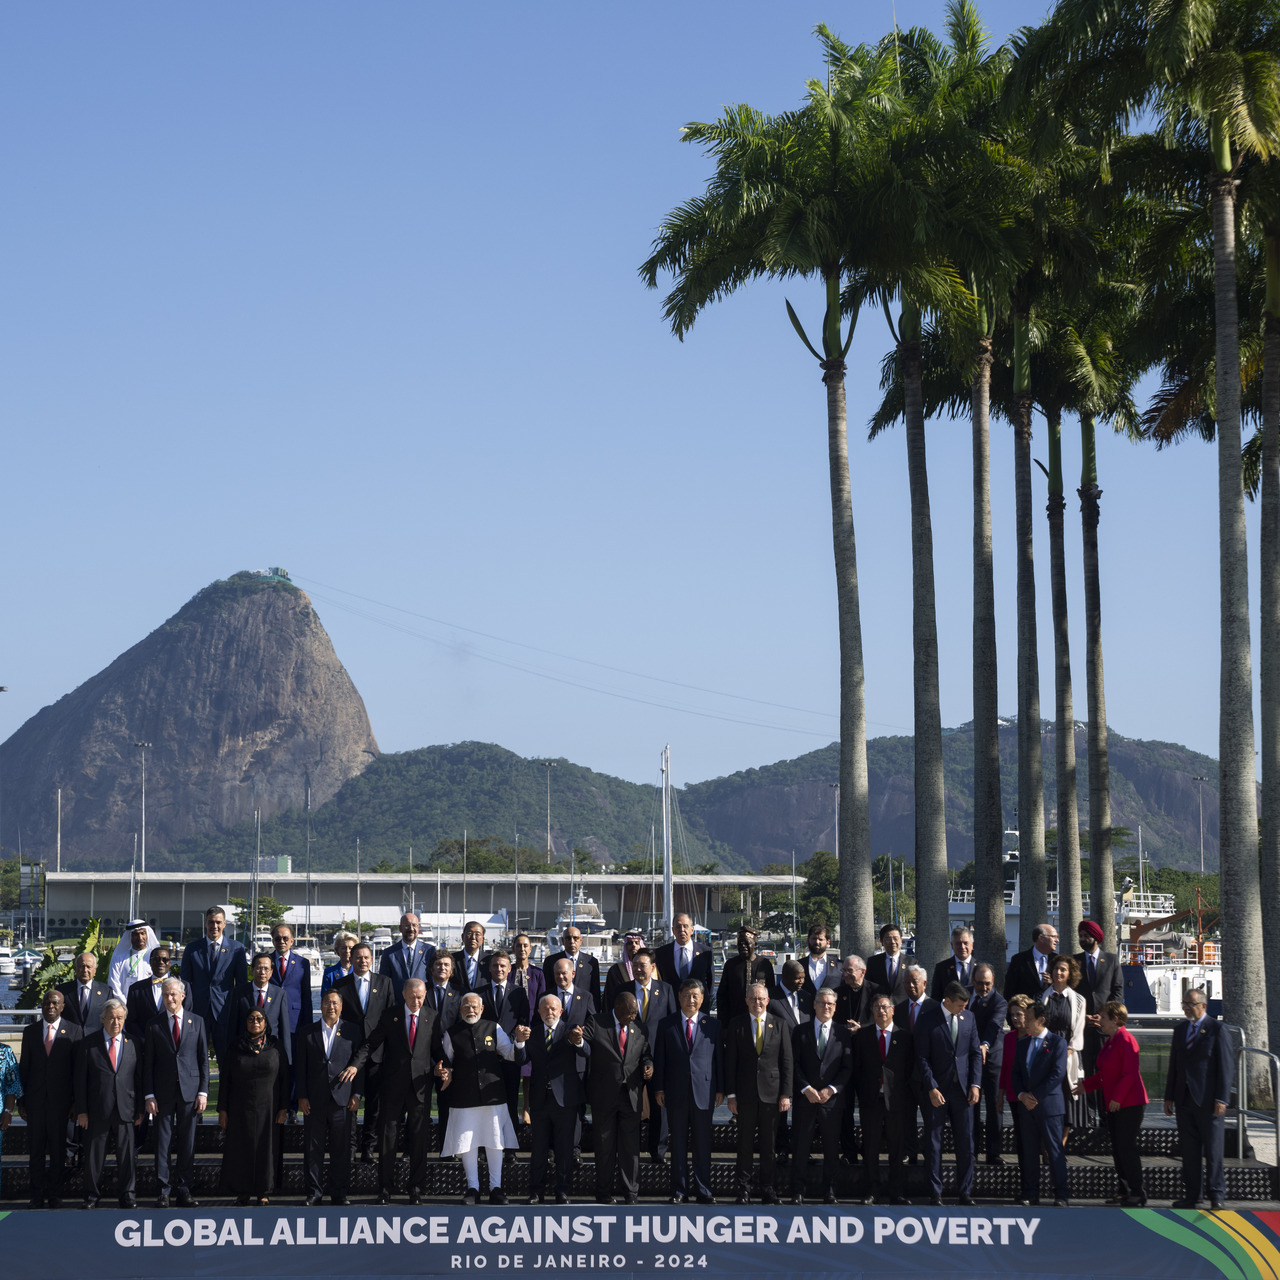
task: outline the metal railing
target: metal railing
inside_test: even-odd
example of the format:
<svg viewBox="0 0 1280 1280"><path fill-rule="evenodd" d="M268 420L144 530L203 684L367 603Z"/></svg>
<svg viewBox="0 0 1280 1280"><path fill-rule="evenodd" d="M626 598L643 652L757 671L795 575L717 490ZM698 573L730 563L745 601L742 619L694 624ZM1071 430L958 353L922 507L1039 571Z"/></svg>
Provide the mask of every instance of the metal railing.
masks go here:
<svg viewBox="0 0 1280 1280"><path fill-rule="evenodd" d="M1276 1168L1280 1168L1280 1084L1280 1057L1270 1051L1246 1045L1241 1034L1242 1042L1237 1057L1237 1114L1238 1154L1243 1157L1247 1140L1248 1122L1251 1117L1274 1126ZM1256 1110L1248 1108L1248 1057L1251 1053L1265 1060L1269 1073L1269 1080L1273 1111Z"/></svg>

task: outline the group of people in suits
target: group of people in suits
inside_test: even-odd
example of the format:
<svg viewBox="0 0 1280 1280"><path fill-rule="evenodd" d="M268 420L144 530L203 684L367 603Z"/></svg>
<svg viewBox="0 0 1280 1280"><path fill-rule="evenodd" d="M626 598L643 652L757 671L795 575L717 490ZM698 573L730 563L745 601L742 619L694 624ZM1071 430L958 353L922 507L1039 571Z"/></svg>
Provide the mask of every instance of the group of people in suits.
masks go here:
<svg viewBox="0 0 1280 1280"><path fill-rule="evenodd" d="M1069 1204L1064 1145L1074 1127L1091 1122L1090 1101L1111 1133L1120 1204L1146 1203L1137 1140L1147 1102L1137 1042L1127 1029L1121 969L1093 921L1079 925L1080 953L1063 955L1051 925L1036 926L1031 947L1011 959L1001 991L962 927L952 935L952 953L928 973L904 954L899 930L885 926L876 955L829 960L826 929L810 930L806 954L775 969L745 926L712 994L712 956L684 913L673 921L673 939L651 952L636 929L603 980L575 925L562 931L562 949L534 968L528 935L518 935L511 951L486 949L483 925L468 921L456 953L424 943L412 912L375 970L370 945L347 935L313 1021L309 975L286 924L273 931L273 950L247 958L243 945L226 939L223 911L210 908L202 938L187 947L178 978L166 944L154 946L121 999L97 979L94 955L76 956L74 980L44 993L40 1019L24 1031L17 1100L29 1127L31 1207L61 1205L70 1120L83 1137L86 1206L102 1199L108 1146L115 1144L118 1203L135 1207L135 1138L145 1120L157 1130L157 1207L193 1206L194 1132L208 1100L210 1054L220 1066L219 1122L226 1131L222 1187L242 1204L266 1202L281 1186L280 1128L292 1110L303 1116L307 1204L348 1203L353 1156L378 1163L378 1201L395 1196L397 1141L404 1125L410 1204L425 1198L433 1101L439 1118L437 1150L463 1162L467 1204L481 1201L478 1151L486 1151L489 1203L506 1204L501 1167L522 1120L531 1126L530 1203L568 1203L587 1108L594 1128L597 1201L637 1201L642 1120L648 1118L651 1156L670 1155L670 1202L711 1204L712 1115L723 1101L737 1120L736 1202L780 1203L779 1156L791 1156L790 1200L800 1205L812 1192L834 1204L840 1159L865 1163L865 1202L905 1204L905 1164L927 1160L932 1204L942 1204L944 1130L952 1128L958 1203L972 1204L975 1160L999 1161L1006 1100L1013 1116L1021 1173L1019 1203L1036 1204L1042 1157L1049 1166L1056 1205ZM1178 1119L1185 1192L1177 1207L1225 1202L1224 1120L1234 1076L1235 1047L1199 991L1189 991L1172 1041L1164 1107ZM364 1141L353 1151L355 1116L364 1106Z"/></svg>

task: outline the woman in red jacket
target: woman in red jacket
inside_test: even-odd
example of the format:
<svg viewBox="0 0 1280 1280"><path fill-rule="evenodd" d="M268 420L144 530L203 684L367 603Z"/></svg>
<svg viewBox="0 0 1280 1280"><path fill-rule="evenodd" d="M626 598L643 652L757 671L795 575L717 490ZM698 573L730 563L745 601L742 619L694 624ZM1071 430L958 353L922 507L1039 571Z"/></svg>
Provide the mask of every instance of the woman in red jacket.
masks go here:
<svg viewBox="0 0 1280 1280"><path fill-rule="evenodd" d="M1119 1195L1108 1203L1120 1203L1127 1207L1138 1207L1146 1204L1140 1155L1138 1151L1138 1135L1143 1123L1148 1096L1140 1071L1139 1046L1133 1035L1126 1030L1128 1009L1119 1001L1107 1001L1100 1013L1100 1031L1106 1042L1098 1055L1096 1072L1078 1083L1075 1090L1079 1096L1101 1088L1106 1106L1106 1117L1119 1184Z"/></svg>

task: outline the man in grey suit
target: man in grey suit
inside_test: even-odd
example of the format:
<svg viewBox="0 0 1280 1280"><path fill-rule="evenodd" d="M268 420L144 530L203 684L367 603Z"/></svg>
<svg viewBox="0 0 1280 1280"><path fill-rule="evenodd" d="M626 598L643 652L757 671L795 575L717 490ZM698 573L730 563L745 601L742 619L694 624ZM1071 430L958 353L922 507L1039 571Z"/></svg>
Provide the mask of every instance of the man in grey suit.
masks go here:
<svg viewBox="0 0 1280 1280"><path fill-rule="evenodd" d="M143 1090L146 1113L156 1118L156 1152L157 1208L169 1208L171 1187L176 1185L177 1203L182 1208L197 1207L191 1193L194 1158L195 1126L205 1110L209 1087L208 1044L204 1020L184 1009L185 985L177 978L165 979L162 990L163 1009L147 1025L143 1051ZM171 1149L175 1135L177 1148L176 1171L172 1166Z"/></svg>
<svg viewBox="0 0 1280 1280"><path fill-rule="evenodd" d="M95 979L98 965L96 954L92 952L84 952L74 958L75 981L61 984L56 988L64 997L63 1016L80 1026L85 1032L97 1030L101 1025L102 1011L110 995L108 987Z"/></svg>

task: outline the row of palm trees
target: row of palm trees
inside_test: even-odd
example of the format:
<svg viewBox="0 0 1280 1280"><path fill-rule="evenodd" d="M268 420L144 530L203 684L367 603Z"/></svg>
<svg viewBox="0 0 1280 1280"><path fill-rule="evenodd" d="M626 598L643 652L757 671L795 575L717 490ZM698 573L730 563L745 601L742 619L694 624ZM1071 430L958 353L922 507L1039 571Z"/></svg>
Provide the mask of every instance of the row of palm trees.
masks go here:
<svg viewBox="0 0 1280 1280"><path fill-rule="evenodd" d="M970 415L973 445L973 696L977 952L1003 957L1004 921L990 470L992 412L1013 427L1017 585L1018 782L1023 933L1047 914L1031 440L1035 410L1045 419L1058 794L1057 863L1062 937L1073 938L1080 911L1081 868L1065 553L1066 486L1060 441L1064 415L1078 418L1084 463L1079 485L1084 561L1091 910L1114 950L1113 880L1099 569L1098 423L1163 444L1193 430L1217 442L1221 620L1220 771L1225 1014L1259 1047L1280 1036L1280 983L1263 993L1256 957L1280 948L1280 158L1280 0L1061 0L1045 22L992 49L971 0L950 0L944 38L924 29L895 30L875 45L848 46L826 27L817 28L824 68L794 110L771 116L744 104L682 131L715 162L705 190L667 215L640 275L652 287L669 277L664 315L682 340L704 308L758 277L820 281L825 307L821 332L811 337L788 301L790 323L818 364L825 387L841 664L840 903L842 940L865 953L874 947L862 640L847 438L846 357L859 319L881 311L891 338L871 435L901 422L906 443L912 537L917 953L931 962L949 946L937 631L925 422L934 414ZM1262 834L1257 830L1245 488L1261 493ZM1137 379L1156 370L1161 390L1143 412L1133 402ZM1241 419L1257 427L1246 445Z"/></svg>

